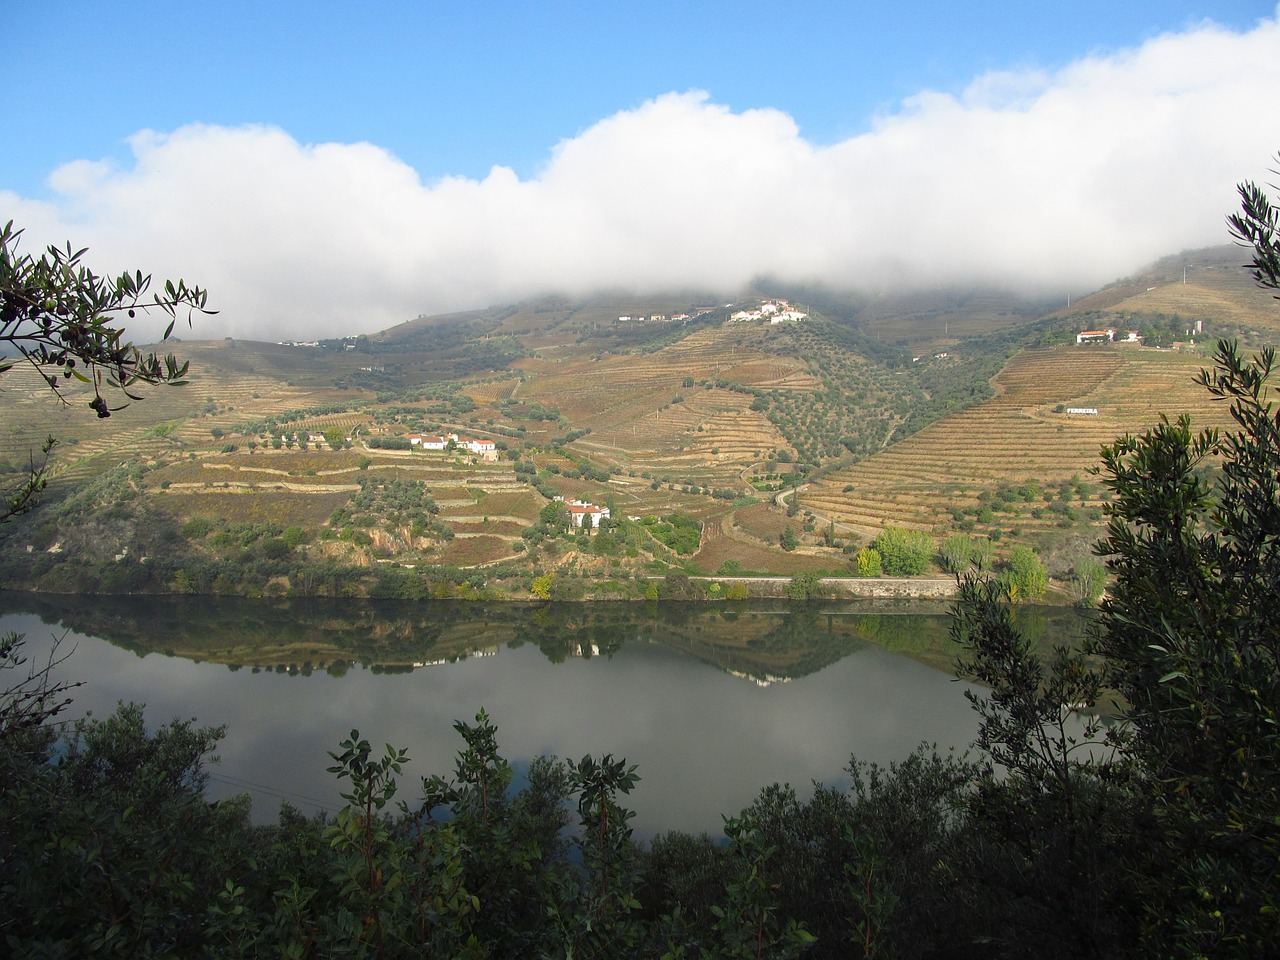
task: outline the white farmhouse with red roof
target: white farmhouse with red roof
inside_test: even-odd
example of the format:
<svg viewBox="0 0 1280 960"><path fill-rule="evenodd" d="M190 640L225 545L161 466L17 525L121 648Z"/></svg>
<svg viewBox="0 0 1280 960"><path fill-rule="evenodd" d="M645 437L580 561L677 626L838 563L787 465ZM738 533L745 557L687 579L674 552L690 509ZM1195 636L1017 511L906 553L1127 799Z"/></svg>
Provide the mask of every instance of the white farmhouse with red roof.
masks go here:
<svg viewBox="0 0 1280 960"><path fill-rule="evenodd" d="M580 528L585 525L598 529L601 520L611 517L609 507L604 507L584 501L573 499L564 501L567 510L571 521L574 526Z"/></svg>
<svg viewBox="0 0 1280 960"><path fill-rule="evenodd" d="M496 442L491 440L466 438L462 437L455 433L451 433L446 436L426 435L412 433L405 436L413 447L424 450L446 450L450 442L454 443L455 448L464 450L486 459L495 459L497 453Z"/></svg>

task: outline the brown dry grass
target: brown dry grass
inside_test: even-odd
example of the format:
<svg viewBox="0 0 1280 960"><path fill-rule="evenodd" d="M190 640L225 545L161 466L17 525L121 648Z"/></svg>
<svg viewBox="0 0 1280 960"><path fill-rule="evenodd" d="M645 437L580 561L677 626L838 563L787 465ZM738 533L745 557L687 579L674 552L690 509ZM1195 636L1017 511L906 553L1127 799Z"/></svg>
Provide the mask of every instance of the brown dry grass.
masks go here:
<svg viewBox="0 0 1280 960"><path fill-rule="evenodd" d="M630 464L637 469L661 473L696 470L731 478L753 452L781 445L780 435L764 416L748 409L751 397L726 391L684 385L687 378L697 383L722 378L754 387L815 383L803 361L770 355L751 342L746 324L701 330L659 353L568 359L559 362L523 361L524 367L538 376L521 387L521 399L557 408L578 427L590 427L592 432L574 445L602 464ZM673 403L676 397L684 397L684 403Z"/></svg>
<svg viewBox="0 0 1280 960"><path fill-rule="evenodd" d="M738 527L745 534L770 542L776 542L788 525L798 534L803 522L797 518L787 518L783 512L771 503L756 503L738 510L735 514Z"/></svg>
<svg viewBox="0 0 1280 960"><path fill-rule="evenodd" d="M466 533L499 536L510 539L518 538L527 527L510 520L495 519L491 517L486 523L483 519L475 520L454 520L449 524L456 534Z"/></svg>
<svg viewBox="0 0 1280 960"><path fill-rule="evenodd" d="M272 523L285 527L293 525L316 527L323 525L334 510L344 505L349 499L349 494L311 494L273 493L269 496L240 493L211 492L205 493L164 492L153 498L151 502L175 516L181 522L194 516L240 523Z"/></svg>
<svg viewBox="0 0 1280 960"><path fill-rule="evenodd" d="M796 551L788 552L759 543L727 537L712 537L704 540L702 547L692 558L707 573L714 574L727 560L736 560L745 571L775 572L781 575L818 570L829 570L847 565L847 559L835 551L816 553Z"/></svg>
<svg viewBox="0 0 1280 960"><path fill-rule="evenodd" d="M439 559L441 563L462 567L468 567L503 559L513 554L512 546L508 541L496 536L478 536L474 537L457 538L445 545L439 553Z"/></svg>

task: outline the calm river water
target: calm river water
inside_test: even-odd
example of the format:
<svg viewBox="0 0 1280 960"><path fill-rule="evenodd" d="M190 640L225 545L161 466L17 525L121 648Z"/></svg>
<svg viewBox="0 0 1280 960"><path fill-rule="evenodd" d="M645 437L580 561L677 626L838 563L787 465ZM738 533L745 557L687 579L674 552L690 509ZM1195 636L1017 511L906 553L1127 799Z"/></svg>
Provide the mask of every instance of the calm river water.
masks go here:
<svg viewBox="0 0 1280 960"><path fill-rule="evenodd" d="M923 741L965 749L977 728L975 717L949 668L954 659L945 604L886 605L868 601L831 604L575 604L557 605L226 600L206 598L86 598L0 594L0 630L24 632L33 660L63 634L62 651L75 649L59 675L88 682L75 692L75 711L105 715L121 700L145 703L151 725L176 716L227 727L209 792L212 797L250 791L258 819L272 819L283 798L306 812L338 806L338 785L326 771L329 751L354 727L374 743L407 747L412 761L401 781L400 798L415 801L421 775L450 775L460 740L451 725L485 707L497 726L502 753L518 769L537 755L613 754L637 765L640 782L631 799L638 834L673 829L719 833L722 815L739 812L767 783L790 782L805 793L812 782L842 783L850 756L883 763L903 758ZM1069 610L1038 608L1019 612L1028 630L1048 642L1079 635L1083 621Z"/></svg>

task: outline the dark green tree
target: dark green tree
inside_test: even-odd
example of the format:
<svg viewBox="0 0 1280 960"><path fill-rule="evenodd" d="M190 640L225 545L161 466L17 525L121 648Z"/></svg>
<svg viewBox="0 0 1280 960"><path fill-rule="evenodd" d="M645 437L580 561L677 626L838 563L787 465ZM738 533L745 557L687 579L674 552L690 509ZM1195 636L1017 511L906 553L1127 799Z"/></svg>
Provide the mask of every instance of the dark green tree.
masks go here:
<svg viewBox="0 0 1280 960"><path fill-rule="evenodd" d="M1104 603L1095 651L1105 658L1107 680L1127 700L1132 754L1144 765L1159 818L1164 870L1148 879L1152 923L1160 949L1206 956L1260 956L1280 931L1280 633L1274 616L1280 602L1280 417L1267 389L1275 358L1270 348L1246 361L1233 343L1219 342L1215 370L1202 372L1200 382L1216 397L1229 402L1235 429L1193 431L1186 416L1103 449L1102 475L1112 494L1107 538L1099 545L1115 580ZM1214 459L1220 463L1219 479L1211 484L1199 468Z"/></svg>

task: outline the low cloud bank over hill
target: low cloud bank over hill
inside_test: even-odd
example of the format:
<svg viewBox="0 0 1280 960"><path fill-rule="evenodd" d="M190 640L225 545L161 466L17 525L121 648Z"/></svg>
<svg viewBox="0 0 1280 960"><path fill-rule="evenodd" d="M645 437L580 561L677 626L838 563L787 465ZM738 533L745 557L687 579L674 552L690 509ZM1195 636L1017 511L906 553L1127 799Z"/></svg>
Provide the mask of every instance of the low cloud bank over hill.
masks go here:
<svg viewBox="0 0 1280 960"><path fill-rule="evenodd" d="M81 159L50 174L51 200L33 200L0 191L0 205L28 231L27 246L66 241L93 247L94 262L110 268L147 264L158 276L182 275L212 289L220 316L200 320L195 335L277 338L374 331L411 317L517 299L540 291L675 287L736 289L757 275L864 288L995 283L1041 293L1081 293L1170 251L1221 242L1239 179L1263 180L1279 142L1263 119L1280 86L1280 27L1274 17L1243 34L1207 25L1073 63L1055 72L999 72L978 77L960 97L923 91L855 137L829 145L809 142L788 115L772 109L733 111L702 91L668 93L612 115L556 145L538 174L526 180L499 166L482 180L452 177L425 184L415 170L373 143L302 144L278 127L193 125L134 136L131 168ZM431 124L431 117L406 114L404 123Z"/></svg>

